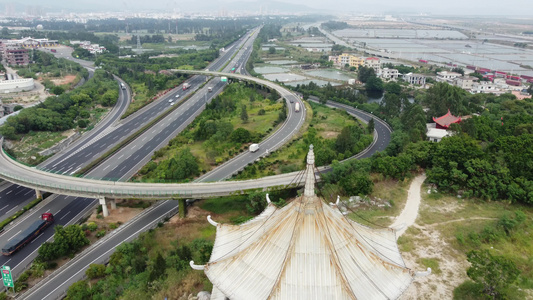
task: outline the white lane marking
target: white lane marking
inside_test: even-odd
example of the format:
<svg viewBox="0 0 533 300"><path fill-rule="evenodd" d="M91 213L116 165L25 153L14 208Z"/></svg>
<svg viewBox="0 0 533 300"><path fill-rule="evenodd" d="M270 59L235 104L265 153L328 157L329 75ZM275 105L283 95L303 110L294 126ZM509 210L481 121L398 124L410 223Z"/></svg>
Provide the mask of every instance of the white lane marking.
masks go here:
<svg viewBox="0 0 533 300"><path fill-rule="evenodd" d="M102 170L104 171L108 168L109 168L110 165L108 165Z"/></svg>
<svg viewBox="0 0 533 300"><path fill-rule="evenodd" d="M135 149L137 145L133 145L131 149L131 150Z"/></svg>
<svg viewBox="0 0 533 300"><path fill-rule="evenodd" d="M147 137L145 137L141 140L143 141L146 140Z"/></svg>
<svg viewBox="0 0 533 300"><path fill-rule="evenodd" d="M60 220L66 217L70 212L71 211L68 212L63 216L60 218Z"/></svg>
<svg viewBox="0 0 533 300"><path fill-rule="evenodd" d="M119 161L124 155L125 154L121 155L118 159Z"/></svg>
<svg viewBox="0 0 533 300"><path fill-rule="evenodd" d="M11 193L12 191L11 189L10 191L6 193L6 195Z"/></svg>
<svg viewBox="0 0 533 300"><path fill-rule="evenodd" d="M14 207L5 213L6 215L10 213L8 212L10 212L18 207L19 206L16 206Z"/></svg>
<svg viewBox="0 0 533 300"><path fill-rule="evenodd" d="M4 206L4 207L0 209L0 211L10 206L8 205Z"/></svg>
<svg viewBox="0 0 533 300"><path fill-rule="evenodd" d="M23 195L27 195L33 192L31 189L30 191L29 191Z"/></svg>
<svg viewBox="0 0 533 300"><path fill-rule="evenodd" d="M17 233L7 240L9 241L15 237L20 233L21 233L22 230L19 230Z"/></svg>
<svg viewBox="0 0 533 300"><path fill-rule="evenodd" d="M74 174L75 173L82 168L80 167L77 168L77 169L70 173L70 175Z"/></svg>
<svg viewBox="0 0 533 300"><path fill-rule="evenodd" d="M42 233L36 238L30 243L33 243L34 242L44 234L44 232Z"/></svg>

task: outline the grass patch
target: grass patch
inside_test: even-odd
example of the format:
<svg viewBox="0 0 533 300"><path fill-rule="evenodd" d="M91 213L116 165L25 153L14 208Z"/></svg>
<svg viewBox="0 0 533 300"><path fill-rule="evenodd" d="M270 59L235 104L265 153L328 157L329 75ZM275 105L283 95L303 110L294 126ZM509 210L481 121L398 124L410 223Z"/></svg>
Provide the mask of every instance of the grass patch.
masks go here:
<svg viewBox="0 0 533 300"><path fill-rule="evenodd" d="M312 103L304 102L306 109L306 120L299 133L293 140L287 143L279 149L260 161L248 167L234 178L239 179L252 179L267 176L292 172L301 170L305 167L304 162L306 156L309 150L309 144L317 140L324 144L322 147L326 147L326 144L333 143L344 127L349 126L364 126L354 118L343 111L334 109L321 105ZM369 145L371 140L370 136L364 135L360 139L362 143L366 143L367 139ZM339 155L338 159L344 159L343 153ZM313 133L309 133L309 128L312 128Z"/></svg>
<svg viewBox="0 0 533 300"><path fill-rule="evenodd" d="M516 285L523 289L533 289L533 238L529 232L533 232L533 208L517 204L511 204L502 202L482 201L474 199L465 200L455 197L434 192L427 194L425 187L422 194L423 199L417 223L432 227L438 230L443 239L448 242L451 248L447 253L453 254L458 259L463 259L467 252L471 250L488 250L494 255L504 256L512 260L522 273ZM471 288L467 286L461 287L460 292L464 289Z"/></svg>
<svg viewBox="0 0 533 300"><path fill-rule="evenodd" d="M224 92L217 96L197 118L165 147L155 152L151 161L135 176L133 180L152 181L158 181L165 180L171 182L190 180L194 174L189 174L179 177L176 172L169 173L166 166L175 161L182 159L180 154L187 148L193 156L198 167L198 173L205 173L231 158L247 150L249 144L261 140L276 129L279 124L280 115L285 108L283 103L277 102L273 99L273 95L246 85L242 83L233 83L226 88Z"/></svg>
<svg viewBox="0 0 533 300"><path fill-rule="evenodd" d="M417 261L418 264L421 265L425 266L427 268L431 268L433 274L440 275L442 272L439 266L439 259L435 258L419 258Z"/></svg>
<svg viewBox="0 0 533 300"><path fill-rule="evenodd" d="M211 212L215 214L224 214L234 212L246 213L246 205L248 202L247 196L244 195L240 196L233 196L218 198L213 198L202 200L199 205L199 207L207 211Z"/></svg>

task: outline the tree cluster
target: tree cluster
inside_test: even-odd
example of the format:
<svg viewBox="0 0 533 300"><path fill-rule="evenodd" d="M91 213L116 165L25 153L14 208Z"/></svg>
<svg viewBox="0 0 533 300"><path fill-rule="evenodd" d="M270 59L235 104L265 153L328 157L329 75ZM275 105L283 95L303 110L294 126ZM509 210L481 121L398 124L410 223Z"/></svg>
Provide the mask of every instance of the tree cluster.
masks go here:
<svg viewBox="0 0 533 300"><path fill-rule="evenodd" d="M81 87L68 93L64 93L56 97L49 97L42 103L34 107L23 109L18 115L10 117L0 129L0 134L9 139L18 139L20 135L33 131L63 131L69 129L74 128L78 120L88 118L87 111L93 109L96 105L111 106L115 104L118 98L118 85L113 79L112 75L102 70L97 70L92 78L85 84Z"/></svg>
<svg viewBox="0 0 533 300"><path fill-rule="evenodd" d="M54 241L52 242L46 242L39 247L37 261L44 262L55 260L55 259L74 254L84 246L90 244L84 232L79 225L69 225L65 227L61 225L55 226Z"/></svg>
<svg viewBox="0 0 533 300"><path fill-rule="evenodd" d="M138 299L146 299L150 298L163 287L163 284L168 276L186 277L190 272L196 272L189 267L189 261L193 260L199 264L205 264L209 259L213 246L212 242L204 239L197 239L187 243L180 243L172 241L170 247L161 247L156 241L156 234L153 230L142 234L138 239L131 242L121 244L111 256L107 266L94 264L87 269L86 274L91 281L90 286L86 280L80 281L72 285L67 292L67 299L117 299L125 295L134 295Z"/></svg>

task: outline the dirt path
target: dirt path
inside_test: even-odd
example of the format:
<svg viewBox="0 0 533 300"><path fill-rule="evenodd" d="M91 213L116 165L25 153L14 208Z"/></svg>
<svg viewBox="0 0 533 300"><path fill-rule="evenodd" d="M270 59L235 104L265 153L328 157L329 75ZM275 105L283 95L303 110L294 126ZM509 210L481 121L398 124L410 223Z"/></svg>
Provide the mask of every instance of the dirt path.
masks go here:
<svg viewBox="0 0 533 300"><path fill-rule="evenodd" d="M409 188L407 200L404 208L400 214L393 223L390 227L393 228L400 228L397 232L397 238L401 236L408 228L414 224L418 215L419 208L421 200L421 187L426 178L425 174L415 177Z"/></svg>

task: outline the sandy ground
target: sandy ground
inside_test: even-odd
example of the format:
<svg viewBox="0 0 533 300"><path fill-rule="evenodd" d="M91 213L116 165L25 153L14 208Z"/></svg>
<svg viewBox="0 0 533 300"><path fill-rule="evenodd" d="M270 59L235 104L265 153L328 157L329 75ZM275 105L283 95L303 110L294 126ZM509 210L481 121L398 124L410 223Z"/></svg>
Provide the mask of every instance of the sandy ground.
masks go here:
<svg viewBox="0 0 533 300"><path fill-rule="evenodd" d="M76 76L74 75L67 75L61 78L56 79L52 79L49 81L52 81L56 86L59 85L68 84L72 82L76 79Z"/></svg>
<svg viewBox="0 0 533 300"><path fill-rule="evenodd" d="M421 201L421 188L426 176L421 174L413 180L408 191L408 196L406 204L402 212L396 219L391 227L397 228L401 228L398 232L397 237L401 236L409 227L413 227L416 231L415 235L408 237L415 240L413 250L406 253L402 253L406 266L415 271L425 271L425 267L420 264L418 260L421 258L432 258L438 260L440 272L437 275L434 271L431 275L423 277L416 277L412 283L400 298L402 300L427 299L453 299L453 289L467 279L465 270L469 266L465 259L457 259L463 256L451 247L441 236L436 225L421 226L415 223L420 207L424 205ZM454 211L458 207L443 207L438 209Z"/></svg>
<svg viewBox="0 0 533 300"><path fill-rule="evenodd" d="M426 175L420 175L415 177L410 186L408 191L408 195L406 203L404 208L400 214L393 223L390 227L398 229L397 233L397 237L401 236L408 228L414 224L418 215L419 208L421 200L421 187L426 178Z"/></svg>

